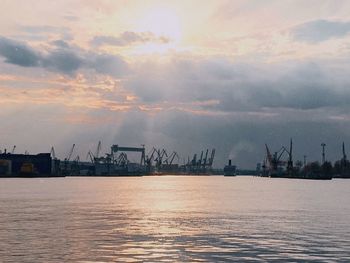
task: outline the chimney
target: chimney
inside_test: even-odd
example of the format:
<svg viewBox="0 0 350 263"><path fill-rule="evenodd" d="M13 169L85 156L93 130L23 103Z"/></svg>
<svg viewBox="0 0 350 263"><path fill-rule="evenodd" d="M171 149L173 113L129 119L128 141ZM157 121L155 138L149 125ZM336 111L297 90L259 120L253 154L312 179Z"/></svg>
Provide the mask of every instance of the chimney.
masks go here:
<svg viewBox="0 0 350 263"><path fill-rule="evenodd" d="M229 166L231 166L232 162L231 163L231 159L229 159Z"/></svg>

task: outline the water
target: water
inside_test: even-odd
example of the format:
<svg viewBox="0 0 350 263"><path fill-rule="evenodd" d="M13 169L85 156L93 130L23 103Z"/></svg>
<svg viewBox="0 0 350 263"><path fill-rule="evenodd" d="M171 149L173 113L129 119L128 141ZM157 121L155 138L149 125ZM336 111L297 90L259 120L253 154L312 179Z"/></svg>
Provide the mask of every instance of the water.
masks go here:
<svg viewBox="0 0 350 263"><path fill-rule="evenodd" d="M189 262L252 261L279 262L283 260L293 262L350 262L350 180L315 181L242 177L229 178L220 176L210 177L173 177L111 178L0 179L0 262Z"/></svg>

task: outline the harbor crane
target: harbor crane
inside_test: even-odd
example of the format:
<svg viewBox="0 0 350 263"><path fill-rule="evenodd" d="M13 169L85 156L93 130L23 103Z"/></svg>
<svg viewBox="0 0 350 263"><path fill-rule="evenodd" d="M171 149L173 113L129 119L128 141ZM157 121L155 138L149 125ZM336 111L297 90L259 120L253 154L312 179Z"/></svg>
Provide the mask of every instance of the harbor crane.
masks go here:
<svg viewBox="0 0 350 263"><path fill-rule="evenodd" d="M75 146L75 144L73 144L68 155L64 160L64 166L63 173L64 175L68 175L72 172L68 170L69 166L70 165L68 165L72 156ZM70 169L72 168L71 166Z"/></svg>
<svg viewBox="0 0 350 263"><path fill-rule="evenodd" d="M272 155L267 144L265 144L267 157L268 163L271 171L277 171L278 166L283 164L286 162L281 161L281 158L285 152L288 152L284 146L281 147L279 151L275 152L274 155Z"/></svg>
<svg viewBox="0 0 350 263"><path fill-rule="evenodd" d="M169 158L168 157L167 153L165 149L162 149L162 152L159 148L157 151L157 158L155 159L157 168L160 168L163 163L163 159L165 155L165 158Z"/></svg>
<svg viewBox="0 0 350 263"><path fill-rule="evenodd" d="M116 161L116 164L120 166L125 166L127 165L129 161L128 160L127 154L123 152L122 152L115 161Z"/></svg>
<svg viewBox="0 0 350 263"><path fill-rule="evenodd" d="M204 167L202 168L205 168L207 164L208 156L209 149L207 149L206 152L202 166Z"/></svg>
<svg viewBox="0 0 350 263"><path fill-rule="evenodd" d="M202 164L203 156L203 151L201 151L200 159L198 160L197 165L198 166L200 166Z"/></svg>
<svg viewBox="0 0 350 263"><path fill-rule="evenodd" d="M146 155L145 160L146 164L150 167L152 164L152 163L154 156L155 152L156 154L157 149L153 147L151 151L150 151L148 155Z"/></svg>
<svg viewBox="0 0 350 263"><path fill-rule="evenodd" d="M91 163L94 163L94 157L90 150L89 150L87 154L86 159L90 159Z"/></svg>
<svg viewBox="0 0 350 263"><path fill-rule="evenodd" d="M166 161L167 164L172 165L175 158L176 156L179 161L180 156L179 158L179 155L177 154L178 153L174 151L171 155L170 154Z"/></svg>
<svg viewBox="0 0 350 263"><path fill-rule="evenodd" d="M212 149L211 155L209 161L209 166L212 166L214 160L215 154L215 149Z"/></svg>
<svg viewBox="0 0 350 263"><path fill-rule="evenodd" d="M65 161L70 161L72 155L75 147L75 144L73 144L68 155L65 159Z"/></svg>

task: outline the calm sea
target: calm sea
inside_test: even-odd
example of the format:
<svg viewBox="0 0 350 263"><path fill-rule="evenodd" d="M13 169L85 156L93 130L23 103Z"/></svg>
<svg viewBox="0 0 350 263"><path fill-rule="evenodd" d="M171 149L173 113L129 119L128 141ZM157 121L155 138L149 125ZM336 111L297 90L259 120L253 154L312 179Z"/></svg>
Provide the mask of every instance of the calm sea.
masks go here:
<svg viewBox="0 0 350 263"><path fill-rule="evenodd" d="M215 176L197 177L163 176L165 177L119 178L96 178L0 179L0 262L175 262L195 262L254 261L277 262L285 261L296 262L350 262L350 180L317 181L259 178L253 177L229 177Z"/></svg>

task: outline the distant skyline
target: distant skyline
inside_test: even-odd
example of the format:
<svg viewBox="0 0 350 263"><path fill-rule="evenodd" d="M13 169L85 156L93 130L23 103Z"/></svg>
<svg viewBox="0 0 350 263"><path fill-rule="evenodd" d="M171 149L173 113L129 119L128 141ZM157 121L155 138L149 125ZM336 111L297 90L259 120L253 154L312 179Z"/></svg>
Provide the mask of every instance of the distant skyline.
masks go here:
<svg viewBox="0 0 350 263"><path fill-rule="evenodd" d="M169 1L122 1L62 0L55 2L43 0L33 1L2 0L0 16L0 96L1 110L0 149L17 147L16 152L48 152L53 145L59 158L64 158L74 142L78 154L84 159L88 150L95 150L98 142L102 140L103 152L107 152L111 144L138 146L144 143L149 150L154 147L177 151L182 157L216 147L215 167L221 167L230 158L241 168L252 168L263 159L266 142L274 151L287 144L292 136L295 148L295 159L321 160L321 143L326 143L326 158L332 161L341 158L341 144L344 140L350 154L350 0L303 0Z"/></svg>

